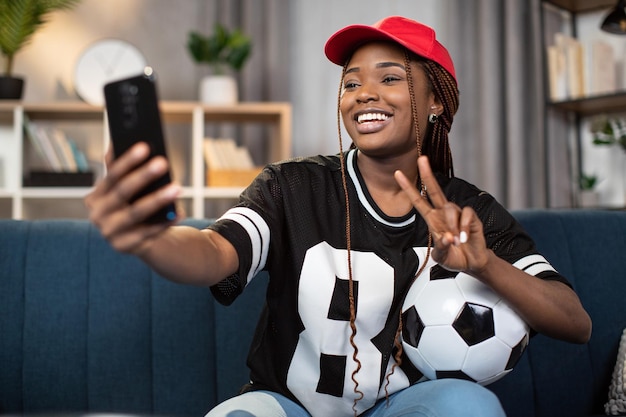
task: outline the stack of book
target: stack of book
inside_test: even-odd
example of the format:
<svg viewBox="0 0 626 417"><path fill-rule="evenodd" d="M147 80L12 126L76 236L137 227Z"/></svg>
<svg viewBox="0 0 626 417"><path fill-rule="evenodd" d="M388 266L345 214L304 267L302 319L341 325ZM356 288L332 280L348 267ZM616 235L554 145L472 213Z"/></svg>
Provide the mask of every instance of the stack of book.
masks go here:
<svg viewBox="0 0 626 417"><path fill-rule="evenodd" d="M90 169L86 156L78 146L75 141L67 137L61 129L43 127L25 118L24 125L24 133L34 149L41 167L31 169L24 179L24 186L89 186L93 184L93 173Z"/></svg>
<svg viewBox="0 0 626 417"><path fill-rule="evenodd" d="M205 138L203 143L204 147L204 154L207 170L206 185L212 187L232 187L247 186L260 172L262 168L254 165L253 160L247 147L237 146L233 139L219 138Z"/></svg>
<svg viewBox="0 0 626 417"><path fill-rule="evenodd" d="M601 39L595 39L586 44L575 38L562 33L555 33L553 44L547 47L548 72L550 99L555 102L582 98L589 96L613 93L618 89L616 72L618 67L612 45Z"/></svg>

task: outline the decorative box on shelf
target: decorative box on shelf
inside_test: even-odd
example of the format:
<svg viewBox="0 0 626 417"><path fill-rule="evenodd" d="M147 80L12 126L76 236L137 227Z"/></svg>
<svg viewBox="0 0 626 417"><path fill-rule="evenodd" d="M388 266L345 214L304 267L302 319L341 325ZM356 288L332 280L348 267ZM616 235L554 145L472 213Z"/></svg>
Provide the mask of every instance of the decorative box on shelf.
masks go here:
<svg viewBox="0 0 626 417"><path fill-rule="evenodd" d="M231 169L211 170L207 170L206 183L207 187L244 187L250 184L258 174L262 171L263 167L256 167L251 169Z"/></svg>
<svg viewBox="0 0 626 417"><path fill-rule="evenodd" d="M63 172L41 171L31 171L23 178L23 185L26 187L89 187L93 185L94 181L94 172Z"/></svg>

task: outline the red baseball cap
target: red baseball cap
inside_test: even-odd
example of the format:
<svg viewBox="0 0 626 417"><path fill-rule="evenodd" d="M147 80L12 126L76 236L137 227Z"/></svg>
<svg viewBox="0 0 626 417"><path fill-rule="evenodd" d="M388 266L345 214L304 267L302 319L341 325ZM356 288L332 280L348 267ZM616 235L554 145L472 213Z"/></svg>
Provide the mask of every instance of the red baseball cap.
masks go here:
<svg viewBox="0 0 626 417"><path fill-rule="evenodd" d="M438 63L456 80L454 65L449 53L443 45L437 41L435 32L431 27L401 16L392 16L383 19L372 25L351 25L339 30L328 39L325 46L325 54L330 61L338 65L343 65L357 47L371 41L394 41L420 56Z"/></svg>

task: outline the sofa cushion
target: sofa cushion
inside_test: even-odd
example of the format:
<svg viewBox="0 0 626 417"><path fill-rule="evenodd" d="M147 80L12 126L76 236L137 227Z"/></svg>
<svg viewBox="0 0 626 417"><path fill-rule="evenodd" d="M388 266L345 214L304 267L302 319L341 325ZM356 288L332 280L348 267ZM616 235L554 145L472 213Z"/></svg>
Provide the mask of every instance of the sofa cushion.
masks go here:
<svg viewBox="0 0 626 417"><path fill-rule="evenodd" d="M59 411L68 412L92 411L191 416L203 415L217 400L215 339L213 299L208 289L175 284L156 275L137 258L115 252L87 221L48 220L27 222L0 220L0 352L0 412L16 414Z"/></svg>
<svg viewBox="0 0 626 417"><path fill-rule="evenodd" d="M15 313L24 311L24 293L25 283L23 277L23 271L26 254L26 246L28 239L28 224L20 222L6 221L1 221L0 246L0 399L0 413L10 410L21 410L22 405L21 396L23 386L22 381L22 363L15 358L20 358L23 345L22 333L24 325L24 315Z"/></svg>
<svg viewBox="0 0 626 417"><path fill-rule="evenodd" d="M571 344L538 335L532 339L524 357L510 374L490 386L500 397L509 417L546 416L571 416L602 415L621 331L626 325L623 297L625 282L623 278L626 267L626 213L618 211L566 210L552 210L548 211L526 210L513 213L535 240L539 249L558 271L568 278L579 295L593 322L593 332L590 342L584 345Z"/></svg>

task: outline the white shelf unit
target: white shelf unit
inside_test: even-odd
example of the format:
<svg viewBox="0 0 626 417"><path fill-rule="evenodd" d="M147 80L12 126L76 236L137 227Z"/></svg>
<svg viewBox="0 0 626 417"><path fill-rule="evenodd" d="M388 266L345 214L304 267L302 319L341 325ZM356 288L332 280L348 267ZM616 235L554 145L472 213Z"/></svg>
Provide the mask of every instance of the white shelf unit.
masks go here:
<svg viewBox="0 0 626 417"><path fill-rule="evenodd" d="M0 102L0 218L24 219L57 217L62 218L79 218L87 216L82 200L92 187L23 187L23 175L29 168L25 153L28 145L23 133L23 122L26 115L31 122L58 123L78 127L86 123L98 125L97 134L85 138L79 143L84 147L89 147L90 154L101 161L108 146L108 130L106 126L106 116L103 108L92 106L82 102L28 103L13 101ZM169 154L178 154L178 159L172 159L173 172L181 172L183 191L181 200L189 217L202 218L207 216L207 206L215 200L235 200L244 187L206 187L206 166L204 162L203 143L208 126L224 124L244 125L249 123L267 125L267 163L289 158L291 154L291 104L282 102L244 102L229 106L204 105L198 102L184 101L161 101L160 106L166 131L166 137ZM177 137L169 137L167 130L170 125L182 125L186 133Z"/></svg>
<svg viewBox="0 0 626 417"><path fill-rule="evenodd" d="M600 94L596 93L583 96L555 101L550 98L549 88L547 52L544 56L544 76L546 88L544 93L546 105L544 113L544 125L546 164L546 172L553 177L559 173L550 171L551 162L557 155L550 145L550 138L560 138L555 129L568 129L570 133L570 139L565 148L568 154L569 171L570 181L568 191L570 195L570 207L582 207L579 181L583 173L583 161L585 157L585 147L582 140L591 140L584 137L588 133L584 127L591 117L601 115L613 115L626 112L626 90L618 87L613 91ZM542 0L539 5L541 16L543 22L541 35L544 46L549 43L545 38L553 36L555 29L548 31L546 26L547 16L556 12L560 14L563 27L567 27L568 34L579 40L581 16L601 12L605 16L616 4L616 0ZM596 33L591 38L602 36L600 26L601 21L599 15L597 23L593 22ZM597 208L623 208L625 204L621 206L617 197L618 202L606 206L601 203ZM548 178L547 194L546 198L548 207L559 207L552 204ZM618 181L609 179L609 183L618 184L615 191L621 193ZM551 122L553 118L559 121L557 123ZM608 193L616 194L610 188ZM558 148L557 152L562 152L562 148ZM554 112L554 118L549 112ZM609 37L616 36L609 33ZM615 196L610 199L615 201Z"/></svg>

